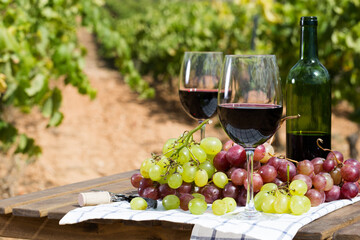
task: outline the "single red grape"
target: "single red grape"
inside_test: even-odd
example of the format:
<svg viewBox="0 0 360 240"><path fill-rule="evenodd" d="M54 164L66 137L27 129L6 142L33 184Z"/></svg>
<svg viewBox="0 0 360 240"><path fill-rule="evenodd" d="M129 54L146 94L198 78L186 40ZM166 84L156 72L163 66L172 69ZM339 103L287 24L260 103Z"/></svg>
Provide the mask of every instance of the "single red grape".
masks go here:
<svg viewBox="0 0 360 240"><path fill-rule="evenodd" d="M310 199L311 203L311 206L314 207L319 205L323 203L324 201L324 194L319 191L315 189L311 189L307 191L305 195L306 196Z"/></svg>
<svg viewBox="0 0 360 240"><path fill-rule="evenodd" d="M342 181L341 168L337 167L335 167L335 169L330 172L331 177L333 178L334 182L335 185L339 185Z"/></svg>
<svg viewBox="0 0 360 240"><path fill-rule="evenodd" d="M326 159L319 157L317 157L311 160L311 161L314 167L314 173L317 174L323 171L323 164L325 160Z"/></svg>
<svg viewBox="0 0 360 240"><path fill-rule="evenodd" d="M358 168L355 166L350 164L346 164L342 166L341 171L341 175L344 180L350 182L354 182L358 181L360 176L360 172Z"/></svg>
<svg viewBox="0 0 360 240"><path fill-rule="evenodd" d="M221 197L221 190L214 185L212 184L204 186L201 190L200 193L205 196L205 201L210 204Z"/></svg>
<svg viewBox="0 0 360 240"><path fill-rule="evenodd" d="M235 145L229 149L226 154L226 158L228 162L229 162L231 166L239 167L240 166L245 162L246 162L246 154L245 150L242 146L238 145Z"/></svg>
<svg viewBox="0 0 360 240"><path fill-rule="evenodd" d="M312 162L308 160L304 160L300 162L297 165L297 171L299 174L308 175L308 176L312 174L314 171L314 166Z"/></svg>
<svg viewBox="0 0 360 240"><path fill-rule="evenodd" d="M214 157L213 162L213 164L215 168L219 171L221 171L226 172L230 167L230 163L227 161L226 156L227 151L221 151Z"/></svg>
<svg viewBox="0 0 360 240"><path fill-rule="evenodd" d="M287 161L283 161L285 162L280 163L278 170L277 168L278 174L278 178L283 181L285 182L289 180L289 181L296 175L296 169L295 165L291 162ZM289 171L289 179L288 178L288 169Z"/></svg>
<svg viewBox="0 0 360 240"><path fill-rule="evenodd" d="M358 194L359 190L355 183L351 182L345 182L341 188L341 197L346 199L350 199L356 197Z"/></svg>
<svg viewBox="0 0 360 240"><path fill-rule="evenodd" d="M143 176L139 173L134 173L131 177L131 183L133 187L138 188L139 188L140 182L142 178L143 180Z"/></svg>
<svg viewBox="0 0 360 240"><path fill-rule="evenodd" d="M360 170L360 162L358 160L354 159L350 158L352 159L348 159L343 163L346 165L350 164L348 165L352 165L354 166Z"/></svg>
<svg viewBox="0 0 360 240"><path fill-rule="evenodd" d="M335 185L330 189L331 190L325 192L326 198L326 202L334 201L340 199L340 197L341 191L339 186Z"/></svg>
<svg viewBox="0 0 360 240"><path fill-rule="evenodd" d="M260 174L258 173L253 173L253 191L255 192L259 192L261 188L263 185L263 180ZM246 190L247 189L247 185L248 185L247 177L244 182L244 186Z"/></svg>
<svg viewBox="0 0 360 240"><path fill-rule="evenodd" d="M247 172L246 170L241 168L238 168L234 170L231 175L231 180L233 184L238 185L243 185L245 180L247 176Z"/></svg>
<svg viewBox="0 0 360 240"><path fill-rule="evenodd" d="M322 191L325 189L326 183L327 182L325 177L320 174L315 175L312 179L312 182L315 189Z"/></svg>
<svg viewBox="0 0 360 240"><path fill-rule="evenodd" d="M231 182L227 183L222 191L223 198L224 197L230 197L236 199L237 195L238 195L239 191L238 187Z"/></svg>
<svg viewBox="0 0 360 240"><path fill-rule="evenodd" d="M259 161L264 158L266 153L266 149L264 145L260 144L262 145L258 145L255 149L254 152L254 156L253 160L254 162Z"/></svg>
<svg viewBox="0 0 360 240"><path fill-rule="evenodd" d="M268 164L260 167L259 171L258 171L262 178L264 182L265 183L269 183L274 181L277 176L277 172L274 166Z"/></svg>
<svg viewBox="0 0 360 240"><path fill-rule="evenodd" d="M188 193L182 193L179 198L180 202L180 208L185 211L189 210L188 209L188 203L195 197L192 194Z"/></svg>

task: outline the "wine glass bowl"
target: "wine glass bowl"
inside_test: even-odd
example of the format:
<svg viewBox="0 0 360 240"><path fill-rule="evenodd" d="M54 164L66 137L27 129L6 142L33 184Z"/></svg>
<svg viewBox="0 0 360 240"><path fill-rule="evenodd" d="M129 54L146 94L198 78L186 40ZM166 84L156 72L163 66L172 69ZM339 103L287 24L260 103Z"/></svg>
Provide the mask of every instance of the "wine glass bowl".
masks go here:
<svg viewBox="0 0 360 240"><path fill-rule="evenodd" d="M245 148L247 155L247 169L248 175L247 200L245 210L245 217L250 219L257 215L253 201L253 184L252 180L253 166L253 159L254 149L259 145L265 142L272 137L278 128L282 114L282 99L281 86L278 67L276 63L276 57L273 55L226 55L225 59L222 76L219 84L217 113L221 124L224 130L233 141Z"/></svg>
<svg viewBox="0 0 360 240"><path fill-rule="evenodd" d="M185 52L180 72L179 83L179 95L182 106L186 113L191 117L201 122L212 117L216 114L219 80L220 80L223 56L222 57L222 52ZM204 127L201 130L201 140L204 136Z"/></svg>

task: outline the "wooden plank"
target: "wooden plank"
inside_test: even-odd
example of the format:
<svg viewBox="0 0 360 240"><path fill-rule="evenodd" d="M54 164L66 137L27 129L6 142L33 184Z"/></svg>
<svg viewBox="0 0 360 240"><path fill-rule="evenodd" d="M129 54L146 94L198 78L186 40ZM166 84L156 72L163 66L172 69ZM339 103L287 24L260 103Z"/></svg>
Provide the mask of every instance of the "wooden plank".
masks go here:
<svg viewBox="0 0 360 240"><path fill-rule="evenodd" d="M109 176L85 181L67 185L53 188L41 191L18 196L6 199L0 200L0 214L6 214L11 213L13 208L22 205L31 203L56 197L68 194L75 192L84 191L98 188L105 185L117 182L124 181L124 179L129 179L133 173L137 172L137 170L134 171L116 174Z"/></svg>
<svg viewBox="0 0 360 240"><path fill-rule="evenodd" d="M359 221L355 223L339 230L333 235L333 240L360 240L360 221Z"/></svg>
<svg viewBox="0 0 360 240"><path fill-rule="evenodd" d="M298 232L295 237L295 239L302 240L307 240L326 239L332 237L333 234L340 229L352 224L360 220L360 202L356 203L337 210L326 215L302 227Z"/></svg>
<svg viewBox="0 0 360 240"><path fill-rule="evenodd" d="M59 225L57 220L54 220L46 218L30 218L13 216L9 214L10 215L0 215L0 236L7 237L44 240L52 239L53 240L76 240L80 239L93 240L108 239L106 240L119 239L157 239L161 240L163 239L176 240L189 239L191 234L191 228L181 230L179 229L165 228L161 226L140 226L126 225L119 221L108 224L100 224L87 222L71 225Z"/></svg>
<svg viewBox="0 0 360 240"><path fill-rule="evenodd" d="M38 201L27 204L24 204L18 207L14 207L12 212L14 216L35 217L42 217L47 216L49 211L63 207L68 206L79 207L77 203L78 195L81 191L76 191L68 194L59 196L52 198ZM122 181L107 185L98 187L97 186L96 190L101 190L113 192L118 192L116 191L123 192L130 191L134 189L129 179L122 179Z"/></svg>
<svg viewBox="0 0 360 240"><path fill-rule="evenodd" d="M71 204L64 205L64 206L52 209L49 210L47 215L49 219L55 219L59 220L68 212L80 206L76 203L69 203ZM137 191L135 188L123 189L117 188L111 189L106 186L103 187L107 189L100 189L114 192L116 193L133 194L137 193ZM111 187L110 184L109 187Z"/></svg>

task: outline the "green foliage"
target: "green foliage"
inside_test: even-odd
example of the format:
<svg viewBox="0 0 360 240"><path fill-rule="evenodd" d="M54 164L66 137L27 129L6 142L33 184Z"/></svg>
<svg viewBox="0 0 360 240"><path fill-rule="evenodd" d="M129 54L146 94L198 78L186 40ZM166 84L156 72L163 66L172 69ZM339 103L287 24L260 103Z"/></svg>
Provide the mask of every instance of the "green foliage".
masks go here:
<svg viewBox="0 0 360 240"><path fill-rule="evenodd" d="M49 118L48 126L58 126L64 117L60 111L61 99L61 92L56 86L56 81L63 79L66 84L70 84L77 88L80 93L89 95L93 99L97 93L91 87L86 77L82 71L84 51L77 42L76 29L77 25L76 18L80 13L79 1L57 0L0 0L0 81L0 90L6 90L1 97L1 108L12 106L19 108L26 113L36 106L40 109L44 116ZM1 151L7 151L12 144L18 145L15 153L23 153L31 157L38 155L41 151L40 147L35 144L34 140L19 132L15 127L5 121L0 114L0 131Z"/></svg>
<svg viewBox="0 0 360 240"><path fill-rule="evenodd" d="M101 50L104 57L115 59L115 64L123 75L126 83L134 90L139 93L141 98L150 98L154 96L154 90L150 88L148 83L142 79L141 75L139 74L131 57L131 49L128 42L114 28L113 19L108 11L98 6L93 1L82 0L82 7L83 5L82 14L83 24L89 27L89 29L95 33L98 41L101 46Z"/></svg>
<svg viewBox="0 0 360 240"><path fill-rule="evenodd" d="M102 13L103 22L107 21L113 35L118 36L115 40L109 35L98 38L101 43L106 57L116 58L116 62L123 62L122 55L126 54L126 61L132 60L131 73L127 75L128 83L134 87L140 80L133 81L131 75L152 75L157 80L168 81L178 75L181 59L184 51L222 51L226 54L276 54L282 79L286 79L287 73L299 58L299 44L300 40L299 21L301 16L314 15L318 17L319 24L318 28L319 58L329 71L332 80L333 104L345 99L358 109L360 106L360 0L326 0L322 1L310 0L275 1L263 0L251 1L247 0L227 1L159 1L155 4L146 5L146 12L142 3L136 7L128 1L106 0L108 14ZM121 4L127 4L125 10L119 10Z"/></svg>

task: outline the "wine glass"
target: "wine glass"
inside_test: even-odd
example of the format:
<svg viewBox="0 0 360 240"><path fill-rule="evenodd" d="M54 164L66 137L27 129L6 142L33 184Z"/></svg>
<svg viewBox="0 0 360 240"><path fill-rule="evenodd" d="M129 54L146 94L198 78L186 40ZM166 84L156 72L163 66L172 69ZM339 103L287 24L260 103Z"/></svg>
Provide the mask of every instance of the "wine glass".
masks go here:
<svg viewBox="0 0 360 240"><path fill-rule="evenodd" d="M259 214L254 207L253 194L253 161L254 151L257 146L267 141L277 130L282 114L282 97L281 86L278 68L275 55L226 55L221 79L219 85L218 106L217 111L222 128L233 141L245 148L247 159L247 172L252 174L247 174L247 199L244 213L241 214L241 218L250 219L256 219Z"/></svg>
<svg viewBox="0 0 360 240"><path fill-rule="evenodd" d="M179 82L179 95L181 103L186 113L194 119L198 120L199 124L203 122L203 121L212 117L216 114L218 90L218 86L220 78L223 61L223 56L222 52L185 52L181 67ZM205 124L201 129L201 139L205 138Z"/></svg>

